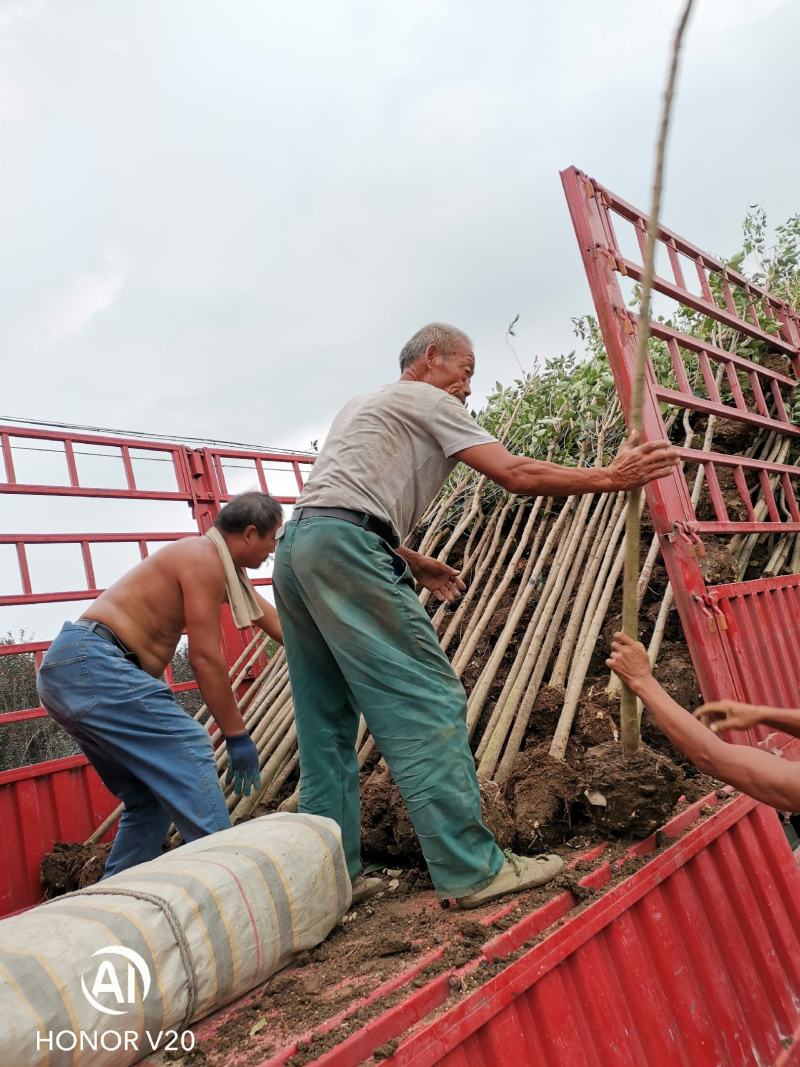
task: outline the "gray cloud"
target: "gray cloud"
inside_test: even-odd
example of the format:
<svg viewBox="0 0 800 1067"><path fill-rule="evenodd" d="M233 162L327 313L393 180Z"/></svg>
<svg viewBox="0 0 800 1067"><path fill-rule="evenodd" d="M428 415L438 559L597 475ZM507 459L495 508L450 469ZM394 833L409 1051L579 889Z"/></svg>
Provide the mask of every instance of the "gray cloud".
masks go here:
<svg viewBox="0 0 800 1067"><path fill-rule="evenodd" d="M659 94L677 1L637 2L481 5L422 0L396 5L356 2L288 4L183 0L129 4L32 2L5 3L0 13L0 132L4 146L0 194L6 250L2 269L0 337L8 369L2 407L12 414L303 447L320 437L346 397L394 377L397 350L418 325L433 318L456 321L473 335L479 356L476 395L518 371L503 339L505 325L519 311L518 349L524 362L573 347L569 318L591 308L557 173L573 161L634 202L646 204ZM793 3L705 0L690 30L671 146L665 218L715 252L733 249L746 204L761 200L777 221L797 208L793 180L800 148L785 126L785 106L798 98L800 76L790 49L800 30L800 9Z"/></svg>

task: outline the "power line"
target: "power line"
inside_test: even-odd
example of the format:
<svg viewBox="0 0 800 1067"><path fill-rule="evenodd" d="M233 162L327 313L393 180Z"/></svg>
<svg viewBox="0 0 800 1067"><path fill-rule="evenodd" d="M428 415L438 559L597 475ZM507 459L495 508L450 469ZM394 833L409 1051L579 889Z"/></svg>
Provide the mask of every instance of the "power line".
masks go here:
<svg viewBox="0 0 800 1067"><path fill-rule="evenodd" d="M142 439L242 448L254 451L268 451L279 452L290 455L305 456L310 454L299 450L271 446L257 445L244 442L165 434L153 434L140 431L49 421L0 415L0 421L18 425L45 427L51 429L67 430L111 434Z"/></svg>

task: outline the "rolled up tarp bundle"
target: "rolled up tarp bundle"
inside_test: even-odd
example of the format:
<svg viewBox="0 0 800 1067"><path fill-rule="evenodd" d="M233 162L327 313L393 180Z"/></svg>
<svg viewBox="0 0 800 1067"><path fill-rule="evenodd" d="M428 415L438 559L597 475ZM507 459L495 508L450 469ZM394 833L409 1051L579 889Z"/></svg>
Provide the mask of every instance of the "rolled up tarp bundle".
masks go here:
<svg viewBox="0 0 800 1067"><path fill-rule="evenodd" d="M191 843L88 888L51 901L0 922L0 1064L57 1067L134 1063L160 1044L179 1049L182 1029L251 989L326 937L350 905L351 891L338 825L326 818L299 814L270 814Z"/></svg>

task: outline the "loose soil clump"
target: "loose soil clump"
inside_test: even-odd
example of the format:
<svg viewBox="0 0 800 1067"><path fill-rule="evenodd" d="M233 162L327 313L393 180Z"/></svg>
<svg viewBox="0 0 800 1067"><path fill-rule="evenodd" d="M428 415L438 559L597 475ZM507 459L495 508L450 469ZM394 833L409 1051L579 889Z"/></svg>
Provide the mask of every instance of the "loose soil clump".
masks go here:
<svg viewBox="0 0 800 1067"><path fill-rule="evenodd" d="M705 555L700 562L700 566L706 585L718 585L736 582L738 572L736 563L727 545L717 540L709 539L704 542ZM745 514L736 518L746 518Z"/></svg>
<svg viewBox="0 0 800 1067"><path fill-rule="evenodd" d="M535 700L533 712L526 733L526 737L529 744L534 744L538 741L549 740L553 737L564 702L564 693L563 689L546 685L542 685Z"/></svg>
<svg viewBox="0 0 800 1067"><path fill-rule="evenodd" d="M40 876L46 900L96 883L103 876L111 844L56 843L52 851L44 857L40 870Z"/></svg>
<svg viewBox="0 0 800 1067"><path fill-rule="evenodd" d="M581 702L576 716L575 735L583 747L591 747L619 741L618 718L618 704L610 700L601 682L591 687Z"/></svg>
<svg viewBox="0 0 800 1067"><path fill-rule="evenodd" d="M592 819L598 827L617 835L629 835L636 838L643 838L654 832L667 820L684 789L683 774L672 760L643 746L640 750L630 757L624 757L618 745L612 743L589 749L583 756L584 796Z"/></svg>
<svg viewBox="0 0 800 1067"><path fill-rule="evenodd" d="M656 679L675 701L683 707L691 710L701 703L702 699L697 681L685 643L669 641L663 641L653 672Z"/></svg>
<svg viewBox="0 0 800 1067"><path fill-rule="evenodd" d="M513 799L516 850L524 854L529 854L564 841L569 836L572 826L571 810L580 793L578 776L568 764L551 756L547 743L524 750L517 758L508 785L510 795Z"/></svg>
<svg viewBox="0 0 800 1067"><path fill-rule="evenodd" d="M362 850L369 856L397 857L418 862L423 859L418 840L402 797L388 770L384 767L376 769L362 788ZM501 849L512 847L515 839L514 819L503 790L493 781L479 781L482 819L495 836Z"/></svg>

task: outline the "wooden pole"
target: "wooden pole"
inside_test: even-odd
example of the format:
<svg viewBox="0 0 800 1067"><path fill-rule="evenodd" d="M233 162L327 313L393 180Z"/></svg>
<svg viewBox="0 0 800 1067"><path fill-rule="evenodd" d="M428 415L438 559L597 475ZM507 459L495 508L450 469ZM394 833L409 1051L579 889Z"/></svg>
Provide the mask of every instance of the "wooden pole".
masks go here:
<svg viewBox="0 0 800 1067"><path fill-rule="evenodd" d="M670 117L682 41L694 0L686 0L674 37L657 142L650 215L648 222L646 252L642 279L641 310L638 331L638 340L632 392L630 430L641 435L644 382L650 332L650 302L663 182L663 171ZM626 524L626 547L623 582L623 631L634 639L638 639L638 585L639 581L641 488L629 491ZM620 735L624 755L630 756L640 748L641 739L636 697L628 687L623 684L620 713Z"/></svg>

